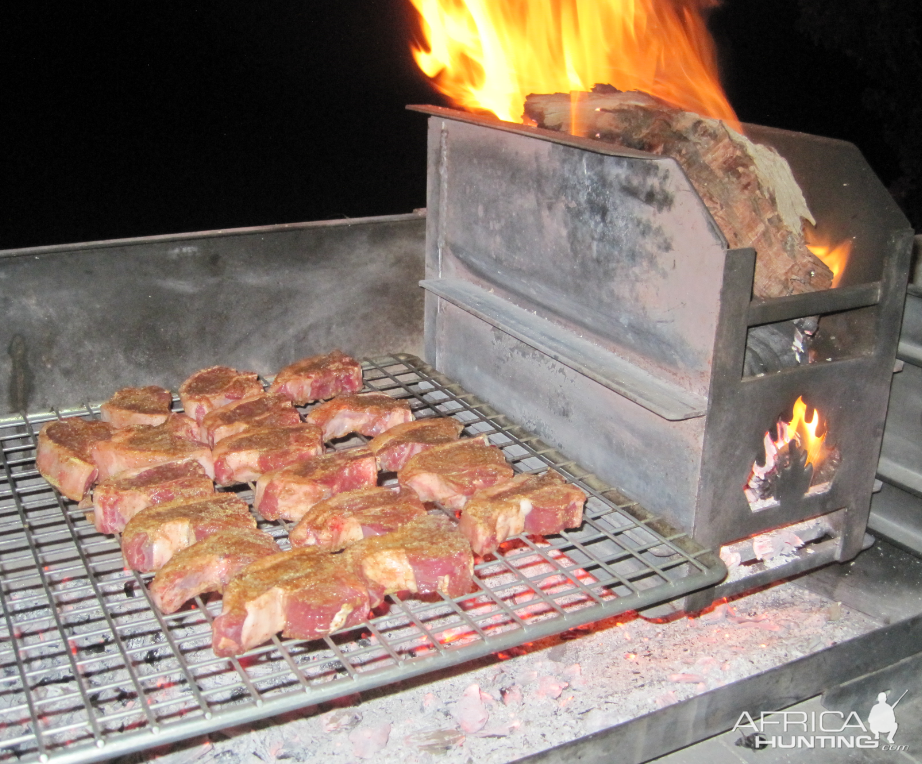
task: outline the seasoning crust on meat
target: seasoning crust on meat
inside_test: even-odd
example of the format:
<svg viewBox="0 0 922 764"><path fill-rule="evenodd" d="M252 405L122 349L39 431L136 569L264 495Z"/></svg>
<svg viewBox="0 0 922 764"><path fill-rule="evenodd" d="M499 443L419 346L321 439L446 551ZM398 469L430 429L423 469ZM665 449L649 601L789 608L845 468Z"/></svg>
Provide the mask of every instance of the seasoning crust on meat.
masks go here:
<svg viewBox="0 0 922 764"><path fill-rule="evenodd" d="M222 592L233 578L247 566L259 559L282 552L274 538L267 533L251 528L225 528L176 553L156 574L149 587L149 591L156 606L164 613L176 612L187 600L206 592Z"/></svg>
<svg viewBox="0 0 922 764"><path fill-rule="evenodd" d="M316 407L305 416L307 421L322 427L324 440L328 441L354 433L372 437L376 436L399 424L412 421L414 417L408 401L391 397L383 393L363 393L341 396Z"/></svg>
<svg viewBox="0 0 922 764"><path fill-rule="evenodd" d="M146 572L158 570L170 560L175 553L221 530L232 527L252 529L256 527L256 520L249 510L248 504L232 493L219 493L210 498L175 501L146 508L129 520L122 535L122 551L127 564L131 569Z"/></svg>
<svg viewBox="0 0 922 764"><path fill-rule="evenodd" d="M253 481L265 473L273 471L294 463L308 460L318 456L323 452L322 431L315 425L309 423L288 426L254 427L220 441L214 448L215 480L219 485L226 486Z"/></svg>
<svg viewBox="0 0 922 764"><path fill-rule="evenodd" d="M188 460L123 472L96 485L93 491L94 523L98 531L105 533L121 532L128 520L146 507L171 501L200 498L214 494L214 485L200 464L193 460Z"/></svg>
<svg viewBox="0 0 922 764"><path fill-rule="evenodd" d="M366 447L328 453L307 461L299 462L263 475L257 480L253 507L266 519L300 520L309 509L319 502L343 491L374 486L377 481L376 463L373 455Z"/></svg>
<svg viewBox="0 0 922 764"><path fill-rule="evenodd" d="M230 582L224 593L222 614L213 623L213 650L217 656L238 655L264 642L280 631L284 636L302 639L315 639L342 628L356 625L364 621L368 612L380 602L373 599L365 583L341 555L332 555L311 547L284 552L260 559L247 567Z"/></svg>
<svg viewBox="0 0 922 764"><path fill-rule="evenodd" d="M98 442L93 449L93 457L98 466L100 479L104 479L124 471L147 467L152 467L174 461L196 459L210 477L214 475L214 467L211 449L206 445L197 441L191 441L176 434L175 427L169 420L163 424L155 427L145 426L135 426L116 431L110 440Z"/></svg>
<svg viewBox="0 0 922 764"><path fill-rule="evenodd" d="M94 446L112 437L112 427L108 423L74 417L50 422L42 427L37 440L36 465L40 474L63 495L75 501L80 501L96 479L99 471L93 455Z"/></svg>
<svg viewBox="0 0 922 764"><path fill-rule="evenodd" d="M214 366L194 373L180 385L178 392L184 411L199 423L208 412L237 400L262 393L263 389L255 372L242 372L226 366Z"/></svg>
<svg viewBox="0 0 922 764"><path fill-rule="evenodd" d="M300 415L294 408L290 400L281 396L260 393L212 410L203 417L201 425L201 440L213 446L225 438L239 433L256 426L287 426L301 424Z"/></svg>
<svg viewBox="0 0 922 764"><path fill-rule="evenodd" d="M326 355L318 355L302 359L286 367L279 372L269 389L269 393L284 396L299 406L319 400L326 400L340 395L360 392L363 385L363 377L361 365L357 361L337 349Z"/></svg>
<svg viewBox="0 0 922 764"><path fill-rule="evenodd" d="M400 485L413 489L424 502L438 502L450 509L461 509L475 491L510 480L514 471L499 448L488 445L484 435L476 438L464 439L430 448L410 458L404 468L397 473Z"/></svg>
<svg viewBox="0 0 922 764"><path fill-rule="evenodd" d="M116 428L120 428L137 425L145 425L156 426L164 423L171 414L172 394L164 388L152 385L138 388L132 387L120 389L106 402L101 405L100 410L101 419Z"/></svg>
<svg viewBox="0 0 922 764"><path fill-rule="evenodd" d="M413 491L404 489L396 491L382 486L342 492L309 508L299 522L288 534L292 546L316 546L333 552L364 538L383 534L395 530L416 517L426 514L425 507Z"/></svg>
<svg viewBox="0 0 922 764"><path fill-rule="evenodd" d="M568 483L556 472L548 471L540 475L518 475L508 482L479 490L464 507L459 524L459 529L469 541L474 552L481 555L493 552L508 538L524 533L542 535L554 534L581 525L583 509L587 497L581 489Z"/></svg>
<svg viewBox="0 0 922 764"><path fill-rule="evenodd" d="M377 597L401 591L425 594L437 592L449 597L456 597L471 591L474 561L470 546L465 538L446 516L423 515L408 522L396 530L384 535L367 538L348 547L341 555L351 561Z"/></svg>
<svg viewBox="0 0 922 764"><path fill-rule="evenodd" d="M432 417L399 424L372 439L368 445L377 458L379 470L395 472L403 468L412 456L434 446L456 441L460 435L464 425L456 419L445 417Z"/></svg>

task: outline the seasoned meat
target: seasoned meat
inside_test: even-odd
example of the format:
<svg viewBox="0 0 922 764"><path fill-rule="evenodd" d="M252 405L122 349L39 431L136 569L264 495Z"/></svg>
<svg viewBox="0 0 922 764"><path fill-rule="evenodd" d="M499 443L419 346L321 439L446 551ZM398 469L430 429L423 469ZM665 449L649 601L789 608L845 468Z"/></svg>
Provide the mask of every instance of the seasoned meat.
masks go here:
<svg viewBox="0 0 922 764"><path fill-rule="evenodd" d="M37 468L41 475L64 496L75 501L80 501L98 476L98 469L92 454L93 446L112 437L112 427L108 423L73 417L49 422L43 426L38 436L36 459Z"/></svg>
<svg viewBox="0 0 922 764"><path fill-rule="evenodd" d="M378 598L390 593L405 591L424 594L438 592L449 597L456 597L471 591L474 560L469 543L449 519L443 516L424 515L416 518L387 534L364 539L347 548L340 556L348 558L366 581L373 595Z"/></svg>
<svg viewBox="0 0 922 764"><path fill-rule="evenodd" d="M354 626L364 621L369 610L379 603L373 600L364 582L346 562L342 555L332 555L314 548L309 547L284 552L261 559L251 564L233 579L224 592L222 613L213 624L213 650L219 657L238 655L282 632L283 636L301 639L316 639L344 627Z"/></svg>
<svg viewBox="0 0 922 764"><path fill-rule="evenodd" d="M475 553L482 555L495 551L501 543L510 537L524 533L544 535L552 534L581 525L583 508L587 497L577 486L569 485L557 472L549 471L541 475L518 475L506 483L482 489L475 493L464 507L458 528L466 537Z"/></svg>
<svg viewBox="0 0 922 764"><path fill-rule="evenodd" d="M172 613L179 609L183 603L202 593L215 591L223 592L233 577L247 566L259 559L282 552L273 537L259 530L248 528L226 528L176 553L156 574L149 587L153 601L163 613Z"/></svg>
<svg viewBox="0 0 922 764"><path fill-rule="evenodd" d="M309 508L319 502L343 491L374 486L378 480L374 455L366 447L323 454L311 460L295 463L281 469L263 474L257 481L254 502L254 507L267 519L299 520Z"/></svg>
<svg viewBox="0 0 922 764"><path fill-rule="evenodd" d="M244 398L262 393L263 389L255 372L241 372L225 366L215 366L196 372L183 382L179 389L179 396L185 412L199 423L208 412Z"/></svg>
<svg viewBox="0 0 922 764"><path fill-rule="evenodd" d="M165 423L166 429L178 438L192 442L205 444L205 441L201 440L200 426L195 420L184 414L172 413Z"/></svg>
<svg viewBox="0 0 922 764"><path fill-rule="evenodd" d="M289 399L276 395L268 395L260 393L223 406L206 414L201 422L201 439L213 446L225 438L255 426L287 426L301 424L300 416Z"/></svg>
<svg viewBox="0 0 922 764"><path fill-rule="evenodd" d="M319 400L326 400L339 395L359 392L363 387L362 367L357 361L337 350L328 354L309 357L296 362L286 367L279 372L269 389L270 393L284 396L299 406Z"/></svg>
<svg viewBox="0 0 922 764"><path fill-rule="evenodd" d="M172 396L170 391L158 386L148 386L139 388L124 388L118 391L105 403L100 406L101 419L116 428L120 428L137 425L145 425L156 426L164 423L170 415Z"/></svg>
<svg viewBox="0 0 922 764"><path fill-rule="evenodd" d="M99 469L99 479L105 479L125 471L156 466L176 461L192 459L199 462L209 477L214 476L214 467L211 449L205 444L187 439L177 432L184 433L183 421L189 418L176 419L172 417L163 424L155 427L145 426L134 426L115 431L110 440L98 442L93 449L93 457Z"/></svg>
<svg viewBox="0 0 922 764"><path fill-rule="evenodd" d="M311 507L288 535L293 547L314 546L331 551L335 551L363 538L380 535L393 531L413 519L426 513L425 507L413 491L404 489L395 492L391 488L373 487L340 493Z"/></svg>
<svg viewBox="0 0 922 764"><path fill-rule="evenodd" d="M150 506L183 499L204 498L214 493L214 484L197 461L187 460L123 472L96 485L93 491L94 521L97 530L103 533L117 533L123 530L127 521L140 511Z"/></svg>
<svg viewBox="0 0 922 764"><path fill-rule="evenodd" d="M306 415L306 421L316 424L322 428L325 442L356 432L371 437L376 436L399 424L412 421L414 416L407 401L394 398L382 393L363 393L365 394L344 395L317 406Z"/></svg>
<svg viewBox="0 0 922 764"><path fill-rule="evenodd" d="M461 509L475 491L510 480L514 472L499 448L488 445L485 436L481 436L432 447L410 458L398 475L399 484L413 489L424 502L436 501L451 509Z"/></svg>
<svg viewBox="0 0 922 764"><path fill-rule="evenodd" d="M232 493L217 493L207 498L174 501L149 507L141 511L128 521L122 535L122 550L126 563L131 569L146 572L158 570L166 564L175 553L223 529L232 528L254 529L257 522L250 512L247 504Z"/></svg>
<svg viewBox="0 0 922 764"><path fill-rule="evenodd" d="M307 461L323 453L322 434L319 428L311 424L299 424L289 426L255 427L224 439L214 448L215 476L216 482L224 486L253 481L263 474L297 462Z"/></svg>
<svg viewBox="0 0 922 764"><path fill-rule="evenodd" d="M397 425L372 439L367 446L375 453L380 471L397 471L403 468L410 457L433 446L453 442L458 439L464 424L452 418L438 417L412 421Z"/></svg>

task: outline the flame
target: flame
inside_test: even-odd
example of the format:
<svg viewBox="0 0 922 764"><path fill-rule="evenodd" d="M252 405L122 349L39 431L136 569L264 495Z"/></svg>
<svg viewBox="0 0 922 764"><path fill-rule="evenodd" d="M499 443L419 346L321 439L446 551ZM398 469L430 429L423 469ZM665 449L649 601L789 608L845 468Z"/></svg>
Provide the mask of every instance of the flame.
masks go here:
<svg viewBox="0 0 922 764"><path fill-rule="evenodd" d="M779 422L778 432L779 437L775 444L779 446L796 441L799 447L807 453L807 464L813 464L815 469L820 465L826 454L825 441L825 433L821 435L817 433L820 423L818 410L814 409L813 415L810 421L806 419L807 405L800 396L794 404L792 420L788 423Z"/></svg>
<svg viewBox="0 0 922 764"><path fill-rule="evenodd" d="M718 3L712 0L410 0L421 16L425 44L412 46L417 64L442 92L462 108L490 111L505 121L521 121L526 95L537 93L588 91L595 83L606 83L625 91L640 90L660 98L681 109L724 120L737 130L740 125L719 83L715 50L701 11Z"/></svg>
<svg viewBox="0 0 922 764"><path fill-rule="evenodd" d="M846 239L835 245L823 242L813 228L805 226L805 236L808 249L824 263L833 273L832 289L838 287L847 264L852 248L852 239Z"/></svg>

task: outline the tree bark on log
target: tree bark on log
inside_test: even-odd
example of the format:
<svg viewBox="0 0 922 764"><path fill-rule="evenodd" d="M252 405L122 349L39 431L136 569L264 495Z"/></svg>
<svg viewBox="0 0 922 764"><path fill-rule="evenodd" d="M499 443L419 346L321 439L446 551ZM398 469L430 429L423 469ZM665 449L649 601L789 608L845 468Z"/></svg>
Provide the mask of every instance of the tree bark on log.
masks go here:
<svg viewBox="0 0 922 764"><path fill-rule="evenodd" d="M757 259L753 291L756 298L773 298L831 288L833 272L807 248L803 230L804 221L816 224L786 160L772 148L756 144L718 121L680 110L643 92L621 92L608 85L596 85L591 93L530 95L525 102L526 123L561 132L570 132L630 148L677 159L732 248L754 247Z"/></svg>

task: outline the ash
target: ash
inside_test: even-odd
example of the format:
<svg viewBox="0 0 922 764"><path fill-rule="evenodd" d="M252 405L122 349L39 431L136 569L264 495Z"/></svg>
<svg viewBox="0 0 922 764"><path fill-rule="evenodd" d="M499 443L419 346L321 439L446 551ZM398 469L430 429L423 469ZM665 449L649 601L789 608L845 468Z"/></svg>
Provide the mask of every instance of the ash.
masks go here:
<svg viewBox="0 0 922 764"><path fill-rule="evenodd" d="M249 725L224 730L180 744L118 759L119 764L217 762L224 764L265 761L355 763L373 760L378 764L466 764L470 759L487 764L506 762L559 745L757 674L868 632L880 625L869 617L787 582L716 607L704 613L667 622L656 622L628 613L448 670Z"/></svg>

